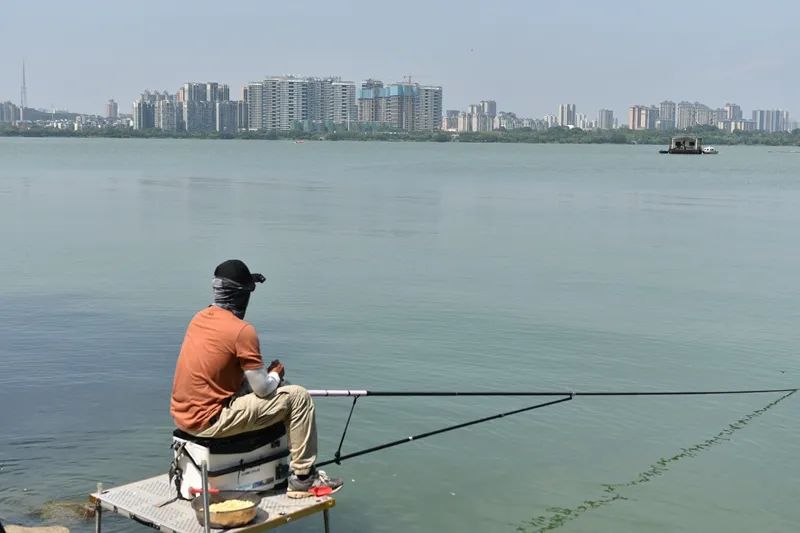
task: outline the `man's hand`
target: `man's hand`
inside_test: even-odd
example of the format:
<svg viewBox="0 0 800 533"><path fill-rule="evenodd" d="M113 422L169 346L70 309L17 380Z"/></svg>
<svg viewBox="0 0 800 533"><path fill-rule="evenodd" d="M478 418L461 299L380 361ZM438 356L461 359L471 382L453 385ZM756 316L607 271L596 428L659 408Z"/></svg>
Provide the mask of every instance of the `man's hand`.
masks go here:
<svg viewBox="0 0 800 533"><path fill-rule="evenodd" d="M281 379L283 379L285 374L285 369L283 364L277 359L271 362L267 369L268 372L277 372Z"/></svg>

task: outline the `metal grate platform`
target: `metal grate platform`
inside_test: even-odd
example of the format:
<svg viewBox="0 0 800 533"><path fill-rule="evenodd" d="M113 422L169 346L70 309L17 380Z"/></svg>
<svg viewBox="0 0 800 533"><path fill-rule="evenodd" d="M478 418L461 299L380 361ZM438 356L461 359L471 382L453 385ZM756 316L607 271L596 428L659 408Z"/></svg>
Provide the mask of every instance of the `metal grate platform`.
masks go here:
<svg viewBox="0 0 800 533"><path fill-rule="evenodd" d="M170 486L167 474L155 477L108 489L91 495L100 507L166 533L204 533L204 529L197 520L189 501L177 500L158 507L175 496L175 488ZM276 528L301 518L327 510L335 506L335 499L329 496L294 499L288 498L283 491L268 491L263 494L256 519L250 525L226 531L241 533L255 533Z"/></svg>

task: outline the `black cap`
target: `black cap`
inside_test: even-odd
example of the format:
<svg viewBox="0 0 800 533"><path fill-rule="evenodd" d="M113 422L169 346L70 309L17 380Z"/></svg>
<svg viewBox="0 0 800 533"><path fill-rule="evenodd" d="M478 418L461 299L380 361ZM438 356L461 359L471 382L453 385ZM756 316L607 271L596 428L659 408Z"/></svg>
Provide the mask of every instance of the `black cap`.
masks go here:
<svg viewBox="0 0 800 533"><path fill-rule="evenodd" d="M231 259L224 262L217 266L214 272L214 276L220 278L226 278L239 284L251 292L255 290L255 283L264 283L265 277L259 273L251 273L248 267L243 261L236 259Z"/></svg>

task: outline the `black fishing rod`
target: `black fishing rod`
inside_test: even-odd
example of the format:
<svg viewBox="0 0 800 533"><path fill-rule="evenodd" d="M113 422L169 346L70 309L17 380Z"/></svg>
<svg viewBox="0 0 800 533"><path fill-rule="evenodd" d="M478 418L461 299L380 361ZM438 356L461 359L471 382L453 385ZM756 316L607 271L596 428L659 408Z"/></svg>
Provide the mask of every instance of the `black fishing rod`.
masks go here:
<svg viewBox="0 0 800 533"><path fill-rule="evenodd" d="M569 401L578 396L593 397L672 396L721 395L757 394L768 393L787 393L788 396L797 392L798 388L789 388L785 389L754 389L699 391L591 391L587 392L577 391L564 392L552 391L377 391L341 389L308 390L312 397L352 397L353 401L348 416L338 447L332 459L318 463L317 466L323 466L334 463L338 465L344 460L375 452L432 436L493 420ZM477 419L400 439L343 455L341 451L357 401L361 397L451 397L455 396L480 397L509 397L513 396L530 397L560 397L558 399Z"/></svg>

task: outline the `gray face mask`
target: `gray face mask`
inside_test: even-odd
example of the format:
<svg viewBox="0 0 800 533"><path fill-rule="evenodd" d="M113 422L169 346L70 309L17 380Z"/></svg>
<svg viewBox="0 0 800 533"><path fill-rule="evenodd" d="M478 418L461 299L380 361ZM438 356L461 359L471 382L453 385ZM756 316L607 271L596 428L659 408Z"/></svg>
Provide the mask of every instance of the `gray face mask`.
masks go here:
<svg viewBox="0 0 800 533"><path fill-rule="evenodd" d="M218 307L228 310L235 314L238 318L243 319L249 302L251 291L240 284L226 278L214 278L212 283L213 291L213 304Z"/></svg>

